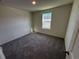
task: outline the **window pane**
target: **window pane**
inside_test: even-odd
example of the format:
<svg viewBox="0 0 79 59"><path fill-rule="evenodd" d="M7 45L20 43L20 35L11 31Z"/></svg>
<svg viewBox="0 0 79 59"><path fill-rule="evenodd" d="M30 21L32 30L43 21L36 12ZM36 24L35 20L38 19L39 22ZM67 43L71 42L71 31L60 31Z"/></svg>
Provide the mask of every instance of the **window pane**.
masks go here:
<svg viewBox="0 0 79 59"><path fill-rule="evenodd" d="M43 22L43 24L42 28L45 29L50 29L51 28L51 24L50 23L52 22Z"/></svg>
<svg viewBox="0 0 79 59"><path fill-rule="evenodd" d="M51 17L52 13L44 13L42 16L42 20L45 21L51 21Z"/></svg>
<svg viewBox="0 0 79 59"><path fill-rule="evenodd" d="M45 29L50 29L51 27L51 21L52 13L46 13L42 14L42 28Z"/></svg>

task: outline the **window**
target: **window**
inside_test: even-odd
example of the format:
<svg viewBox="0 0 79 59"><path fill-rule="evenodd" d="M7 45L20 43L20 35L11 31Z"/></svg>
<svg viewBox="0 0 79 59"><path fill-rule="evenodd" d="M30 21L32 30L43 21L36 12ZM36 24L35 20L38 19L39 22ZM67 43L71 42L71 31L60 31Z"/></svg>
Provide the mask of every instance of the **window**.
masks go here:
<svg viewBox="0 0 79 59"><path fill-rule="evenodd" d="M42 16L42 29L51 29L51 25L52 13L50 12L48 13L43 13Z"/></svg>

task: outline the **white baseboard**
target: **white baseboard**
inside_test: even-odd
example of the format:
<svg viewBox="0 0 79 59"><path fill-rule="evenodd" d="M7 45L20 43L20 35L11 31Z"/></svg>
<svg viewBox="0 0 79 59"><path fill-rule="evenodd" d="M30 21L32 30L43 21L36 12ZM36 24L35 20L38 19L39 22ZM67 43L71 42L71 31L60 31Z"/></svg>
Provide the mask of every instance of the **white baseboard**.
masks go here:
<svg viewBox="0 0 79 59"><path fill-rule="evenodd" d="M20 33L20 35L18 34L13 36L8 39L6 37L5 41L0 42L0 45L2 45L6 43L19 38L26 35L30 34L32 32L27 32L29 33Z"/></svg>

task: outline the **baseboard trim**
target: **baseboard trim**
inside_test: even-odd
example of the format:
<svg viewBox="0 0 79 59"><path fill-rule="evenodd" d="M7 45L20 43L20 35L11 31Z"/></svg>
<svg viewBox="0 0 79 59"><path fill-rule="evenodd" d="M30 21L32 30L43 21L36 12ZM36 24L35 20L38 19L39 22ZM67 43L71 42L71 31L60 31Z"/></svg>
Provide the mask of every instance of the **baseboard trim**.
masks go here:
<svg viewBox="0 0 79 59"><path fill-rule="evenodd" d="M1 43L0 46L1 46L12 41L14 41L20 38L31 34L31 31L30 33L24 34L21 36L19 36L16 38L9 40L6 42Z"/></svg>
<svg viewBox="0 0 79 59"><path fill-rule="evenodd" d="M34 32L37 33L38 33L50 36L56 37L61 39L65 39L63 38L52 35L44 33L38 32Z"/></svg>

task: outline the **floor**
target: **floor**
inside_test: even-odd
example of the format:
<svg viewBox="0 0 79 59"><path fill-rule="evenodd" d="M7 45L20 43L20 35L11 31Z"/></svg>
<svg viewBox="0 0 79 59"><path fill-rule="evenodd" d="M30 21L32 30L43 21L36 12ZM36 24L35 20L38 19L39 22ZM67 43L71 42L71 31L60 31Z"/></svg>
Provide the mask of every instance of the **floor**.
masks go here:
<svg viewBox="0 0 79 59"><path fill-rule="evenodd" d="M39 33L32 33L28 35L27 35L12 41L7 43L3 45L2 44L4 55L5 53L6 59L65 59L65 53L63 52L65 49L64 43L64 39L56 37L43 34Z"/></svg>

